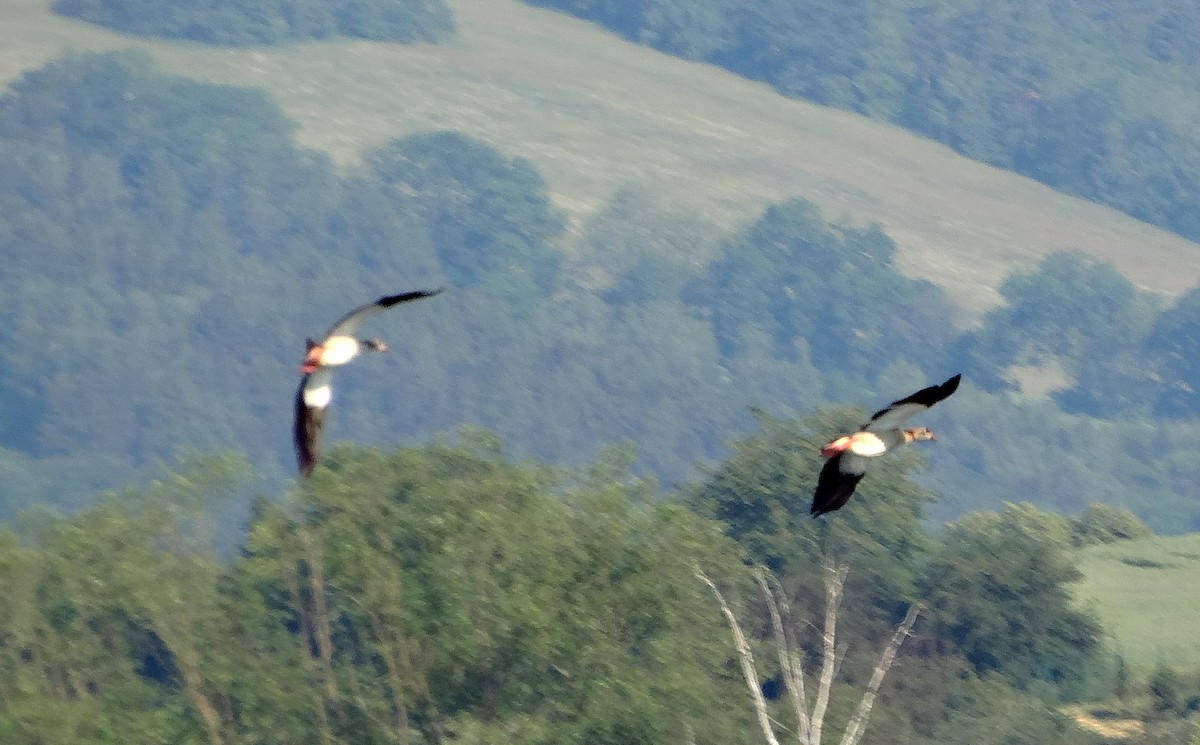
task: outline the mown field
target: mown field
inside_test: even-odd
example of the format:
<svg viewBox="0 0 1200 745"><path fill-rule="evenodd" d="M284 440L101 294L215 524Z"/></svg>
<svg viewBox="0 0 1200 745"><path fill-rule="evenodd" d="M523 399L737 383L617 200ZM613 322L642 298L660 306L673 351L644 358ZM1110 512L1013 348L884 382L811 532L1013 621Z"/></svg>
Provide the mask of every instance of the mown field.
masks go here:
<svg viewBox="0 0 1200 745"><path fill-rule="evenodd" d="M815 201L832 219L882 223L901 248L901 269L947 287L968 322L996 301L995 285L1008 273L1058 249L1078 249L1113 262L1141 286L1171 294L1200 284L1200 247L1105 208L1059 194L1029 180L967 160L941 146L857 116L779 97L770 89L707 66L680 61L621 40L589 24L508 0L450 0L460 30L451 44L407 46L344 40L259 49L216 49L194 44L143 40L105 31L49 13L49 0L0 0L0 84L67 51L142 48L172 72L212 82L263 87L299 123L297 139L351 168L365 150L397 136L439 128L457 129L533 162L548 179L557 201L573 216L574 234L620 188L634 189L669 210L711 222L717 234L751 218L768 203L795 196ZM604 265L604 255L579 255L580 246L568 245L584 276L589 264ZM703 261L710 246L699 246L694 261Z"/></svg>
<svg viewBox="0 0 1200 745"><path fill-rule="evenodd" d="M1078 601L1097 610L1114 648L1123 654L1132 674L1143 678L1161 663L1175 666L1182 670L1200 669L1200 551L1200 533L1088 547L1079 553L1078 564L1085 577L1076 587Z"/></svg>

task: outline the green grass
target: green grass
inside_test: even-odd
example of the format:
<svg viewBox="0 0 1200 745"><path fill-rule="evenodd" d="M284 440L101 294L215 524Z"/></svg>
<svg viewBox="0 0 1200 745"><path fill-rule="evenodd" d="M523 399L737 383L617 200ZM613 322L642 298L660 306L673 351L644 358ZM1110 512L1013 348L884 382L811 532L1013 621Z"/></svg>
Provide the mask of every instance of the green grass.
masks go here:
<svg viewBox="0 0 1200 745"><path fill-rule="evenodd" d="M448 127L488 141L505 153L526 157L546 176L557 202L572 214L574 232L622 186L637 189L672 211L705 218L721 232L754 217L767 203L798 196L819 204L830 219L881 223L898 244L900 269L946 287L970 321L999 300L994 288L1005 275L1057 249L1078 249L1114 263L1142 287L1173 294L1200 284L1200 247L1105 208L1061 195L1026 179L961 158L944 147L854 115L780 97L763 85L743 80L711 66L689 63L628 43L590 24L510 0L450 0L460 31L450 44L409 46L353 41L296 44L289 47L229 50L128 37L50 14L47 0L0 0L0 84L69 50L143 47L168 70L206 81L263 87L299 123L298 140L352 167L365 150L400 135ZM604 265L606 256L580 254L577 246L566 246L583 271ZM694 261L704 261L712 247L699 246Z"/></svg>
<svg viewBox="0 0 1200 745"><path fill-rule="evenodd" d="M1096 611L1111 639L1112 648L1124 655L1131 673L1144 679L1157 665L1165 663L1181 670L1200 670L1200 647L1197 632L1200 615L1200 533L1181 536L1122 542L1090 547L1079 552L1078 562L1085 578L1075 586L1079 603Z"/></svg>

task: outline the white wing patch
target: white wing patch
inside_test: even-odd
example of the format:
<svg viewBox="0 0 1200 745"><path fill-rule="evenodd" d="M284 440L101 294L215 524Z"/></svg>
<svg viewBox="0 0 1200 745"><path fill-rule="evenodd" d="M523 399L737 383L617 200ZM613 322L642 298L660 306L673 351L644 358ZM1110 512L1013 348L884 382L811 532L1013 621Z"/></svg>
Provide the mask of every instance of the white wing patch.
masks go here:
<svg viewBox="0 0 1200 745"><path fill-rule="evenodd" d="M310 374L305 384L302 395L305 406L311 408L323 409L330 403L332 395L331 381L332 377L330 370L319 368Z"/></svg>
<svg viewBox="0 0 1200 745"><path fill-rule="evenodd" d="M351 336L334 336L325 340L324 347L320 360L321 366L337 366L345 364L358 355L360 346L358 341Z"/></svg>
<svg viewBox="0 0 1200 745"><path fill-rule="evenodd" d="M853 436L853 440L848 452L855 456L870 457L880 456L887 451L888 445L884 440L873 432L860 432Z"/></svg>

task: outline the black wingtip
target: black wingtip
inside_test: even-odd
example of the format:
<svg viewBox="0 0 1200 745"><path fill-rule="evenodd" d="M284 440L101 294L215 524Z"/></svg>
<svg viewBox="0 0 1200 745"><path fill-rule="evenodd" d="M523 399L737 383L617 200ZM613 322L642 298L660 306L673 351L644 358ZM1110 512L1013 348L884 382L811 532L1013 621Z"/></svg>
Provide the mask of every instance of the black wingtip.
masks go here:
<svg viewBox="0 0 1200 745"><path fill-rule="evenodd" d="M433 289L424 289L388 296L381 297L375 304L385 308L389 308L397 304L430 297L437 295L444 291L445 287Z"/></svg>
<svg viewBox="0 0 1200 745"><path fill-rule="evenodd" d="M930 407L952 395L957 389L961 380L961 373L953 376L941 384L932 385L922 389L904 399L895 402L886 409L876 413L876 417L893 407L905 404L918 404L923 406Z"/></svg>
<svg viewBox="0 0 1200 745"><path fill-rule="evenodd" d="M957 389L961 381L961 373L957 373L939 386L937 386L937 401L943 400L953 394Z"/></svg>

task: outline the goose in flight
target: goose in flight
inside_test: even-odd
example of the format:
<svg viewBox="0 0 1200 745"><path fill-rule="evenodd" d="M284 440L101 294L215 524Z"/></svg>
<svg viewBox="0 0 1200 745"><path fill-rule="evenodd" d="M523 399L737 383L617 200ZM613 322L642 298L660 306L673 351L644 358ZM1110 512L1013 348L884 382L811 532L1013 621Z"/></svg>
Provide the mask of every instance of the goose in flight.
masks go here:
<svg viewBox="0 0 1200 745"><path fill-rule="evenodd" d="M819 475L810 512L813 517L837 510L844 506L864 475L869 460L903 444L916 441L936 440L934 433L926 427L902 428L902 424L913 415L923 412L954 393L960 382L961 374L956 374L940 385L929 386L893 403L876 413L857 432L837 438L825 445L820 452L822 456L828 458Z"/></svg>
<svg viewBox="0 0 1200 745"><path fill-rule="evenodd" d="M294 439L299 472L303 476L308 476L313 469L319 450L325 412L332 395L331 383L333 368L348 363L364 350L387 352L387 346L381 339L375 338L360 340L355 335L359 327L367 320L398 304L432 296L442 292L441 288L434 290L419 290L380 298L374 302L354 309L337 321L321 341L317 342L310 338L306 340L306 355L299 369L303 376L297 391L295 402Z"/></svg>

